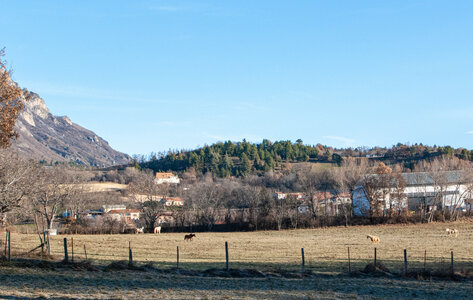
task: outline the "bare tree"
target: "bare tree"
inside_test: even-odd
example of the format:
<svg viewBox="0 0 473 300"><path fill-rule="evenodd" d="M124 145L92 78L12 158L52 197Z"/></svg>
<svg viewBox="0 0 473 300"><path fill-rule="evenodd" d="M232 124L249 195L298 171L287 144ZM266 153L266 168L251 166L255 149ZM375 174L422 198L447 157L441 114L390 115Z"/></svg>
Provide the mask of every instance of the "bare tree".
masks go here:
<svg viewBox="0 0 473 300"><path fill-rule="evenodd" d="M442 209L444 220L449 212L450 219L456 219L458 215L458 209L462 204L463 200L469 192L471 179L471 164L456 157L452 156L443 156L430 162L426 162L419 163L416 167L416 180L418 184L418 196L423 198L423 210L421 210L422 218L431 223L434 219L434 215L436 211Z"/></svg>
<svg viewBox="0 0 473 300"><path fill-rule="evenodd" d="M273 197L271 213L277 226L277 230L281 230L283 222L285 219L287 215L287 206L284 198Z"/></svg>
<svg viewBox="0 0 473 300"><path fill-rule="evenodd" d="M135 202L140 202L143 215L144 225L148 232L152 232L157 224L156 223L160 214L164 212L166 207L164 199L170 192L170 186L167 184L158 184L156 183L154 174L152 170L142 170L144 171L137 172L130 183L128 188L130 196Z"/></svg>
<svg viewBox="0 0 473 300"><path fill-rule="evenodd" d="M219 184L207 182L202 182L193 186L192 190L188 195L188 204L193 210L197 212L200 217L201 224L207 226L208 230L211 230L216 223L221 212L224 208L223 198L224 196L224 191L221 185Z"/></svg>
<svg viewBox="0 0 473 300"><path fill-rule="evenodd" d="M318 216L320 212L320 204L319 200L316 196L317 191L319 186L320 186L319 181L319 177L316 173L310 171L298 173L298 187L301 191L305 193L307 201L308 209L310 213L312 219L315 220Z"/></svg>
<svg viewBox="0 0 473 300"><path fill-rule="evenodd" d="M362 158L347 158L343 160L342 164L339 168L335 168L333 172L333 177L336 183L338 195L343 196L339 198L344 199L347 195L352 201L348 203L344 202L340 203L340 213L344 216L345 222L345 226L348 226L349 220L352 215L353 205L353 194L355 187L359 185L365 177L369 169L367 160Z"/></svg>
<svg viewBox="0 0 473 300"><path fill-rule="evenodd" d="M9 150L0 150L0 215L3 226L5 224L6 216L7 212L11 211L12 209L21 207L23 200L32 193L33 189L31 182L32 177L38 166L34 163L20 158L17 153Z"/></svg>
<svg viewBox="0 0 473 300"><path fill-rule="evenodd" d="M389 212L389 217L392 217L394 215L401 215L403 211L407 205L408 198L405 193L406 183L399 169L392 173L391 182L390 193L388 196Z"/></svg>
<svg viewBox="0 0 473 300"><path fill-rule="evenodd" d="M65 203L68 198L76 196L80 190L79 181L76 175L70 172L63 166L57 166L55 167L38 169L35 185L34 184L35 191L31 198L32 206L37 224L43 225L43 229L52 229L60 208L64 207Z"/></svg>
<svg viewBox="0 0 473 300"><path fill-rule="evenodd" d="M130 197L136 202L155 201L160 201L162 197L167 196L169 192L169 184L156 184L154 174L152 170L144 170L135 175L130 183L128 188Z"/></svg>
<svg viewBox="0 0 473 300"><path fill-rule="evenodd" d="M392 169L383 163L379 163L374 169L372 173L365 176L361 183L364 189L364 192L369 202L369 218L385 216L386 202L391 191L392 177Z"/></svg>
<svg viewBox="0 0 473 300"><path fill-rule="evenodd" d="M290 221L291 227L297 229L299 222L299 201L295 195L288 195L285 200L285 203L286 215Z"/></svg>
<svg viewBox="0 0 473 300"><path fill-rule="evenodd" d="M7 69L6 61L1 58L5 55L4 48L0 50L0 148L8 148L11 144L11 140L18 136L14 129L16 121L20 113L24 106L24 101L29 99L30 96L27 90L23 90L11 80L12 71Z"/></svg>
<svg viewBox="0 0 473 300"><path fill-rule="evenodd" d="M366 159L346 158L343 162L341 167L336 169L334 176L338 186L339 191L346 193L352 194L356 186L363 180L368 172L369 167Z"/></svg>

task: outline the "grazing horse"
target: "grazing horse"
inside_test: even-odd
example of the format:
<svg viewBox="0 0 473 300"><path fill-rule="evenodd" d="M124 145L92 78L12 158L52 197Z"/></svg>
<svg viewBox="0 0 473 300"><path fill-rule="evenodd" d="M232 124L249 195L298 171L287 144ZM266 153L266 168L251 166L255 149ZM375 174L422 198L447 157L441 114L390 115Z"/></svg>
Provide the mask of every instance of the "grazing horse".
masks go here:
<svg viewBox="0 0 473 300"><path fill-rule="evenodd" d="M160 234L161 232L161 226L158 226L154 228L154 234Z"/></svg>
<svg viewBox="0 0 473 300"><path fill-rule="evenodd" d="M455 237L459 237L458 236L459 231L456 229L452 229L446 228L446 232L448 236L452 236L455 235Z"/></svg>
<svg viewBox="0 0 473 300"><path fill-rule="evenodd" d="M184 240L186 241L187 240L192 241L193 237L197 236L196 235L192 233L188 235L185 235Z"/></svg>
<svg viewBox="0 0 473 300"><path fill-rule="evenodd" d="M142 228L136 228L136 232L137 234L142 233L144 233L144 227L140 227Z"/></svg>
<svg viewBox="0 0 473 300"><path fill-rule="evenodd" d="M379 237L372 235L367 235L367 238L371 240L372 244L379 243L380 241Z"/></svg>

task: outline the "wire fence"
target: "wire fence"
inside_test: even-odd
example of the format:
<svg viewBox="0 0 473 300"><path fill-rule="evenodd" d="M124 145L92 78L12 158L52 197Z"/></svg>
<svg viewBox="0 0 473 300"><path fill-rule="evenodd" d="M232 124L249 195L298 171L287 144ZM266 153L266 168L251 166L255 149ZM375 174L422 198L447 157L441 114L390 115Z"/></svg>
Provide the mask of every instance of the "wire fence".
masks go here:
<svg viewBox="0 0 473 300"><path fill-rule="evenodd" d="M142 234L138 239L134 236L121 236L113 237L112 241L103 241L99 238L93 239L88 236L50 236L50 254L53 259L75 261L91 260L98 264L107 264L114 261L130 261L130 263L152 263L159 268L186 268L199 270L213 268L225 268L271 270L296 270L326 273L339 273L350 272L364 269L369 263L380 263L392 272L401 273L411 270L452 270L473 271L473 259L464 255L455 256L455 249L429 250L413 250L402 248L383 248L376 245L339 245L331 247L328 251L315 246L298 248L294 246L282 249L265 249L256 243L245 245L235 243L219 242L211 245L184 241L177 242L173 245L167 240L165 245L161 244L158 238L150 234L148 240ZM8 258L28 257L47 248L38 247L39 240L25 239L19 234L13 235L7 233L1 241L3 255Z"/></svg>

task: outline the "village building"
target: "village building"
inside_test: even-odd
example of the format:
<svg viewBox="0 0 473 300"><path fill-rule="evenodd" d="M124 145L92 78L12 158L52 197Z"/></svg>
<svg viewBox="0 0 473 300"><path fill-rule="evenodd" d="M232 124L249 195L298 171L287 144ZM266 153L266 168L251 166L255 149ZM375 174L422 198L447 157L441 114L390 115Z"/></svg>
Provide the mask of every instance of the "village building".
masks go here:
<svg viewBox="0 0 473 300"><path fill-rule="evenodd" d="M275 192L274 195L278 200L282 200L287 198L288 197L295 197L297 200L302 201L306 199L308 197L303 193L297 192L291 193Z"/></svg>
<svg viewBox="0 0 473 300"><path fill-rule="evenodd" d="M108 215L112 218L116 220L122 221L122 220L128 223L139 220L140 216L140 211L136 209L127 209L125 205L119 204L121 205L104 205L98 210L88 210L83 213L86 217L93 218L100 216L104 216Z"/></svg>
<svg viewBox="0 0 473 300"><path fill-rule="evenodd" d="M157 174L156 172L155 183L158 184L166 184L164 183L171 184L179 184L180 182L180 180L178 176L173 174L173 173L158 172Z"/></svg>
<svg viewBox="0 0 473 300"><path fill-rule="evenodd" d="M171 225L175 224L175 219L173 215L172 211L168 211L160 213L159 213L156 219L156 224L167 224Z"/></svg>
<svg viewBox="0 0 473 300"><path fill-rule="evenodd" d="M339 193L335 191L317 191L312 195L313 199L318 211L328 216L334 216L338 215L347 208L347 206L351 204L351 198L349 193ZM298 211L302 214L310 212L309 207L310 204L307 196L301 199L303 199L298 207Z"/></svg>
<svg viewBox="0 0 473 300"><path fill-rule="evenodd" d="M133 222L139 220L140 216L140 210L136 209L124 209L120 210L111 210L106 214L112 217L114 219L119 221L123 221L128 224Z"/></svg>
<svg viewBox="0 0 473 300"><path fill-rule="evenodd" d="M163 201L165 206L167 207L178 206L183 206L184 204L184 200L179 197L163 197L162 200Z"/></svg>
<svg viewBox="0 0 473 300"><path fill-rule="evenodd" d="M440 175L435 180L430 174L423 172L403 173L401 175L405 183L405 187L402 191L401 195L397 195L394 186L387 193L378 193L386 196L382 199L374 199L381 204L381 209L385 211L392 209L415 211L422 209L428 211L446 208L456 210L465 210L472 203L473 195L473 183L465 179L460 172L454 171L447 171ZM368 216L370 209L370 202L364 185L357 185L352 195L353 201L353 213L357 216Z"/></svg>

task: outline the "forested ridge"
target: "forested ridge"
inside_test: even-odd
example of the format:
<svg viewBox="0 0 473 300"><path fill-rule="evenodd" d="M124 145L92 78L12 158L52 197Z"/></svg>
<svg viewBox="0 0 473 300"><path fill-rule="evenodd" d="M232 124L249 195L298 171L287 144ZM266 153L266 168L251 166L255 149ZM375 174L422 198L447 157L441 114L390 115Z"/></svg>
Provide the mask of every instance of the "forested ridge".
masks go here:
<svg viewBox="0 0 473 300"><path fill-rule="evenodd" d="M443 155L455 156L461 159L472 161L473 151L463 148L453 148L449 146L428 146L421 144L408 145L399 143L390 148L382 147L335 148L319 144L315 145L306 145L299 138L296 142L286 141L280 141L272 142L266 139L259 143L252 143L245 140L238 142L227 141L204 146L194 150L176 150L165 153L152 153L147 157L135 158L135 162L142 168L150 169L156 172L170 171L175 172L182 172L192 168L199 174L204 174L210 172L219 177L236 176L244 176L250 174L263 174L268 171L280 168L283 163L309 162L318 163L331 163L339 166L346 157L367 157L373 160L385 161L403 164L405 168L412 169L419 160L428 160Z"/></svg>

